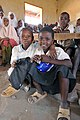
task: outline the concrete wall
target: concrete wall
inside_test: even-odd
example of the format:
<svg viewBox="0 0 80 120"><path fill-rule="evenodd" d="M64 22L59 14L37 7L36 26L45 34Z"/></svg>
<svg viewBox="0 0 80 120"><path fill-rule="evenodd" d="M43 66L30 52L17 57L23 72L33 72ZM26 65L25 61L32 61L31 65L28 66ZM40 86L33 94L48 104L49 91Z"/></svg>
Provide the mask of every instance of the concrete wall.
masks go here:
<svg viewBox="0 0 80 120"><path fill-rule="evenodd" d="M24 2L30 3L30 4L38 6L42 8L43 10L43 23L46 23L44 22L51 24L49 23L53 23L58 20L58 18L61 12L66 11L70 14L71 18L71 22L73 23L77 20L76 19L80 17L80 0L65 0L67 1L63 0L0 0L0 6L1 4L3 8L6 15L7 15L9 11L13 11L16 15L18 19L19 19L23 18L24 20ZM56 11L57 9L58 7L58 11ZM58 6L57 4L58 1Z"/></svg>
<svg viewBox="0 0 80 120"><path fill-rule="evenodd" d="M0 6L1 4L3 8L6 15L7 15L9 11L11 11L15 13L18 19L23 18L24 20L24 2L30 3L30 4L38 6L42 8L43 10L43 16L42 14L43 18L43 23L46 23L44 22L49 23L54 23L56 20L56 0L0 0Z"/></svg>
<svg viewBox="0 0 80 120"><path fill-rule="evenodd" d="M70 14L71 18L71 22L74 23L76 22L76 19L80 17L80 0L58 0L58 17L61 12L66 11Z"/></svg>

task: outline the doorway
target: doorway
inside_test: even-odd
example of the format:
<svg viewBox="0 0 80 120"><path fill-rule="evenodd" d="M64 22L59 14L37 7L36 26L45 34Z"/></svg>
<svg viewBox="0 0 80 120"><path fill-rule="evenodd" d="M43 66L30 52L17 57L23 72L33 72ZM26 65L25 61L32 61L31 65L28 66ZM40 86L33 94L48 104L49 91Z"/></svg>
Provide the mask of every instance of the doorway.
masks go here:
<svg viewBox="0 0 80 120"><path fill-rule="evenodd" d="M25 4L25 23L32 25L35 25L42 24L42 8L36 6L26 3Z"/></svg>

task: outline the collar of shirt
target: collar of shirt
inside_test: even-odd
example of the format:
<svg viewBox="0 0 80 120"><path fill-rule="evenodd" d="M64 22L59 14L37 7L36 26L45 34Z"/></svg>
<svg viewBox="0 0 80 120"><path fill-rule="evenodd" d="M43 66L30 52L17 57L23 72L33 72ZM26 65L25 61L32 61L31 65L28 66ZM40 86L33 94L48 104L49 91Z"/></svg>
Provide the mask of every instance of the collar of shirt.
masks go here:
<svg viewBox="0 0 80 120"><path fill-rule="evenodd" d="M26 51L28 51L32 49L33 47L32 43L26 50L24 48L23 50L22 43L19 47L19 52Z"/></svg>

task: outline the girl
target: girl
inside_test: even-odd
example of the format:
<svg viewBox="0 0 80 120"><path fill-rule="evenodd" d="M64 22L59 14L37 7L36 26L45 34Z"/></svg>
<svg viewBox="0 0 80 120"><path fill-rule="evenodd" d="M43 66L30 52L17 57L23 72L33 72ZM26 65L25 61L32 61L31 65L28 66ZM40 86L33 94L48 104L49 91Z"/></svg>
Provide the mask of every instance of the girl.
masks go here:
<svg viewBox="0 0 80 120"><path fill-rule="evenodd" d="M17 33L20 39L20 34L23 28L25 28L24 23L24 21L23 20L19 20L18 23L17 27L16 28Z"/></svg>
<svg viewBox="0 0 80 120"><path fill-rule="evenodd" d="M4 16L4 14L1 10L0 12L0 27L3 27L2 26L2 20ZM0 28L0 29L1 29L2 28Z"/></svg>
<svg viewBox="0 0 80 120"><path fill-rule="evenodd" d="M15 29L17 26L17 20L16 16L13 12L9 12L8 14L9 22L10 20L10 25L12 25Z"/></svg>
<svg viewBox="0 0 80 120"><path fill-rule="evenodd" d="M15 30L16 29L12 28L14 27L9 24L9 20L8 17L4 16L6 17L3 17L3 26L1 27L0 34L0 39L2 51L2 65L4 65L8 63L9 63L11 54L11 51L13 47L19 44L19 39Z"/></svg>
<svg viewBox="0 0 80 120"><path fill-rule="evenodd" d="M28 70L29 68L30 70L30 60L26 59L24 58L28 58L27 57L31 59L34 55L38 53L40 56L43 51L39 51L38 48L36 51L36 49L38 46L33 43L33 38L34 40L33 33L31 30L32 29L27 28L23 28L22 30L21 39L21 44L17 46L15 46L12 50L11 62L10 62L11 64L11 66L8 71L9 78L13 72L13 75L16 69L18 70L15 76L14 74L14 77L16 77L17 74L18 76L18 81L20 81L19 77L20 78L23 78L23 84L24 82L27 78L28 73L26 73L27 69L26 66L28 66L28 64L22 64L21 68L20 66L21 65L16 62L19 60L23 60L23 58L26 62L28 60L29 66ZM5 97L8 97L12 95L16 92L18 91L15 89L14 90L14 85L12 88L11 84L8 88L3 91L1 95ZM23 85L22 83L22 86L20 86L21 89ZM27 90L28 90L28 89L26 86ZM20 68L22 69L17 69ZM15 82L16 84L16 81ZM12 82L11 83L12 85Z"/></svg>

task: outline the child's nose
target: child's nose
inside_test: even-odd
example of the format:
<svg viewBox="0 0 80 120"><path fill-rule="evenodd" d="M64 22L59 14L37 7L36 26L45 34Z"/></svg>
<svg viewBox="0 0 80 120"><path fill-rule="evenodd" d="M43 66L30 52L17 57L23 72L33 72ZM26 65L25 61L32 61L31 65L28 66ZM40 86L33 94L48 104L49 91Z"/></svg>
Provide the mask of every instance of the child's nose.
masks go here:
<svg viewBox="0 0 80 120"><path fill-rule="evenodd" d="M26 40L28 39L28 38L27 36L22 39Z"/></svg>
<svg viewBox="0 0 80 120"><path fill-rule="evenodd" d="M64 22L65 20L65 18L62 18L64 19L60 20Z"/></svg>
<svg viewBox="0 0 80 120"><path fill-rule="evenodd" d="M47 42L46 41L45 37L44 39L43 37L43 43Z"/></svg>

